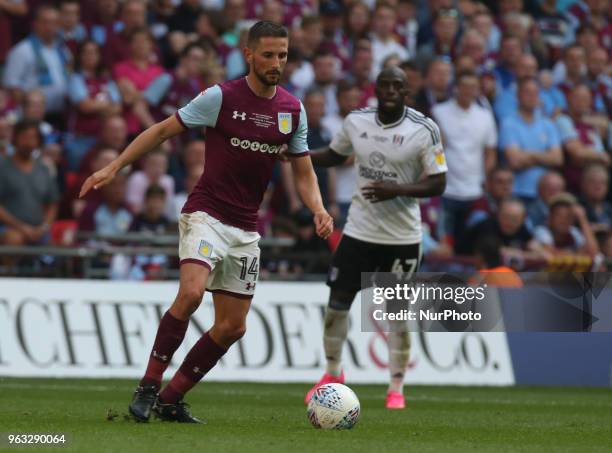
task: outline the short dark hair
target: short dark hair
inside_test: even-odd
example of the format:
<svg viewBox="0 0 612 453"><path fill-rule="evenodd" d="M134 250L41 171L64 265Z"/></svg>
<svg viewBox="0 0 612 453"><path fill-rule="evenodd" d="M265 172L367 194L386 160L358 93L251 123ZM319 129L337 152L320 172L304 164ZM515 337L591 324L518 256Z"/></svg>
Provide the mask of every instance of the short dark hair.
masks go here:
<svg viewBox="0 0 612 453"><path fill-rule="evenodd" d="M253 48L258 43L260 39L265 37L284 38L288 38L288 33L286 28L281 25L268 21L259 21L250 28L248 33L247 44L248 48Z"/></svg>
<svg viewBox="0 0 612 453"><path fill-rule="evenodd" d="M455 83L457 84L464 78L469 77L478 78L477 73L471 70L465 70L458 73L455 78Z"/></svg>
<svg viewBox="0 0 612 453"><path fill-rule="evenodd" d="M359 87L352 81L345 79L343 79L338 82L336 89L336 93L338 97L339 96L343 93Z"/></svg>
<svg viewBox="0 0 612 453"><path fill-rule="evenodd" d="M25 119L16 123L13 130L13 136L16 141L17 137L27 130L34 129L38 132L39 144L43 144L43 139L42 134L40 130L40 122L36 120L29 119Z"/></svg>
<svg viewBox="0 0 612 453"><path fill-rule="evenodd" d="M151 184L147 189L145 195L145 199L149 199L155 197L166 198L166 193L165 189L161 186L157 184Z"/></svg>

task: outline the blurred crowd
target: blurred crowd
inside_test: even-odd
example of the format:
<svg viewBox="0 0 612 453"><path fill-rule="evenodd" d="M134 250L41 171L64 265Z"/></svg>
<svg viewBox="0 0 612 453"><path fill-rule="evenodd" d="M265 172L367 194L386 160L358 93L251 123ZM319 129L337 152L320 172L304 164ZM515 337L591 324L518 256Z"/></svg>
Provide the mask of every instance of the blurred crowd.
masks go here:
<svg viewBox="0 0 612 453"><path fill-rule="evenodd" d="M395 64L404 70L410 86L405 104L433 118L441 128L448 166L447 188L442 197L422 201L425 254L437 260L473 255L481 238L493 236L500 242L504 258L515 264L550 261L553 256L581 255L598 262L612 257L612 195L609 189L612 93L612 0L383 0L82 0L43 1L0 0L0 243L7 245L64 244L75 230L114 235L130 232L175 234L180 209L205 168L206 130L191 130L149 154L105 188L77 198L85 177L112 161L139 132L171 114L209 86L245 75L248 69L242 54L248 28L259 19L285 24L290 31L290 49L281 84L303 101L308 116L310 149L328 145L350 111L376 104L373 81L381 68ZM338 235L325 242L315 236L310 216L296 194L288 164L279 163L260 211L260 233L265 237L293 238L295 252L329 252L337 243ZM345 221L357 177L351 161L337 169L317 169L322 196L340 231ZM304 269L303 262L263 258L262 272L291 274ZM326 272L324 259L309 271Z"/></svg>

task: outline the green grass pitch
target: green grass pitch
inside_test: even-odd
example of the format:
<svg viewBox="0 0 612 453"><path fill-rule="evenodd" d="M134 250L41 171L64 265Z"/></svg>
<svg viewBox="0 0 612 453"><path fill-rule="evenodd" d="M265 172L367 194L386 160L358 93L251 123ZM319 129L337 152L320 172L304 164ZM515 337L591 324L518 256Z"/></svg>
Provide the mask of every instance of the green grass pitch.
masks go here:
<svg viewBox="0 0 612 453"><path fill-rule="evenodd" d="M286 384L219 383L202 382L187 398L195 415L207 420L207 425L180 425L153 421L147 424L137 424L124 418L135 380L38 379L0 378L0 430L6 438L6 433L43 432L65 432L69 442L60 451L105 452L314 452L397 452L486 451L498 453L519 451L564 452L612 451L612 392L608 389L543 388L525 387L503 388L407 386L408 408L403 411L387 411L384 407L385 386L352 385L361 401L362 413L359 423L350 431L318 431L309 425L302 399L308 385ZM25 451L4 445L2 451ZM109 411L118 415L108 420ZM26 450L39 451L46 448L39 447Z"/></svg>

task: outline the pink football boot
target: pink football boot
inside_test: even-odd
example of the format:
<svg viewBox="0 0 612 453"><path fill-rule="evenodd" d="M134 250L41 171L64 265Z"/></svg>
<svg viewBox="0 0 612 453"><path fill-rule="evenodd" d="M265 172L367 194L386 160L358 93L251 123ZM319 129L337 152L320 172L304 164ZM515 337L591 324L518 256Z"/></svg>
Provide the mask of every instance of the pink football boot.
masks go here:
<svg viewBox="0 0 612 453"><path fill-rule="evenodd" d="M403 394L398 392L388 391L386 399L386 409L405 409L405 398Z"/></svg>
<svg viewBox="0 0 612 453"><path fill-rule="evenodd" d="M333 383L337 383L344 384L345 380L343 370L339 376L335 376L325 373L318 383L313 386L307 393L304 401L307 406L313 394L317 388L325 384Z"/></svg>

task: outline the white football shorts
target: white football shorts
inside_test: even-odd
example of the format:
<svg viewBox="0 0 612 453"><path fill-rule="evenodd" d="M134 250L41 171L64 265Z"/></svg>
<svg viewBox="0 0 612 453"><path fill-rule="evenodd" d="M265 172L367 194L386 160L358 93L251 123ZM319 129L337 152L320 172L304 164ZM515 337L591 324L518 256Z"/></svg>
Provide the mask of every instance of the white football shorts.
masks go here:
<svg viewBox="0 0 612 453"><path fill-rule="evenodd" d="M182 213L179 222L179 252L180 264L195 263L208 267L210 271L207 283L207 290L212 292L225 293L238 297L249 298L253 296L258 276L260 252L258 244L260 236L257 232L246 231L223 223L219 220L202 211L190 213Z"/></svg>

